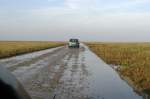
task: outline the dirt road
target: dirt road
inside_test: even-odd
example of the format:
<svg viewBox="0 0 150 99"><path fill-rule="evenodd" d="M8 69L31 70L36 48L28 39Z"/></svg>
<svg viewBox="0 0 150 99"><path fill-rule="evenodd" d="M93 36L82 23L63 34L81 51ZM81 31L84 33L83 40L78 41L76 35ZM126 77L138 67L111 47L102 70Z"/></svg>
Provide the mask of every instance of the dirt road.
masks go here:
<svg viewBox="0 0 150 99"><path fill-rule="evenodd" d="M133 89L119 77L119 76L110 66L106 64L92 52L89 50L87 46L83 45L78 49L68 49L67 46L60 47L46 50L24 55L19 56L10 58L8 59L0 60L0 63L5 65L19 80L33 99L88 99L143 99L142 97L135 93Z"/></svg>

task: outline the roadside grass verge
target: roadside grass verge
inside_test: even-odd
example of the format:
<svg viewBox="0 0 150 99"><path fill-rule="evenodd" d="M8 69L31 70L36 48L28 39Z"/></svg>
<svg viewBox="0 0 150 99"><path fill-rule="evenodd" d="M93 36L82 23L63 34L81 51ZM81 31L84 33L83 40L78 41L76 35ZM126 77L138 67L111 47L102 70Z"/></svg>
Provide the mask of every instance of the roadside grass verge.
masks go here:
<svg viewBox="0 0 150 99"><path fill-rule="evenodd" d="M0 41L0 58L4 58L14 56L21 54L23 54L36 51L42 50L55 47L61 46L65 44L64 42L57 42L41 41Z"/></svg>
<svg viewBox="0 0 150 99"><path fill-rule="evenodd" d="M150 94L150 43L87 43L87 44L92 51L94 52L106 62L106 63L115 65L119 65L118 71L122 76L127 78L131 80L133 84L134 88L135 88L139 91L142 91L147 93Z"/></svg>

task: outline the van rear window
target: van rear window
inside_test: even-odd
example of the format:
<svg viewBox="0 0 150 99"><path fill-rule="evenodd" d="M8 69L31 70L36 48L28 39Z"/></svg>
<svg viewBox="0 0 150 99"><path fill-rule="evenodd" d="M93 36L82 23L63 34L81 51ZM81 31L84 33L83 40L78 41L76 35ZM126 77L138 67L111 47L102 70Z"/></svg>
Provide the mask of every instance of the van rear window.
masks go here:
<svg viewBox="0 0 150 99"><path fill-rule="evenodd" d="M78 42L78 39L70 39L70 42Z"/></svg>

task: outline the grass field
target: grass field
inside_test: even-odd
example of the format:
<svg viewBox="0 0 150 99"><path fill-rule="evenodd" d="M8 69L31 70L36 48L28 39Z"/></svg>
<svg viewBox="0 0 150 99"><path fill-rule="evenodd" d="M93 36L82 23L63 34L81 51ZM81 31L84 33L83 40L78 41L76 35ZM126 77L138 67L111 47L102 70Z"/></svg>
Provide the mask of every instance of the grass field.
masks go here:
<svg viewBox="0 0 150 99"><path fill-rule="evenodd" d="M94 52L103 59L106 63L115 65L119 65L119 68L117 69L122 76L127 78L133 82L134 87L140 91L142 91L146 92L150 94L150 43L88 43L88 45L91 49Z"/></svg>
<svg viewBox="0 0 150 99"><path fill-rule="evenodd" d="M45 49L50 48L51 48L63 45L66 43L62 42L50 42L46 41L48 42L44 41L43 42L37 41L0 41L0 58L10 57L13 56L17 55L31 52Z"/></svg>

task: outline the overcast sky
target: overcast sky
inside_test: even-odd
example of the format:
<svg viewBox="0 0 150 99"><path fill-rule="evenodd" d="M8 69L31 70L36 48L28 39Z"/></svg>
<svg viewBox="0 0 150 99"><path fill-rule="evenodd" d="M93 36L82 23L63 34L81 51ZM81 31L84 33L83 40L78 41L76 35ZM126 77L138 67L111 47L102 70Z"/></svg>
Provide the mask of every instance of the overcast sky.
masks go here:
<svg viewBox="0 0 150 99"><path fill-rule="evenodd" d="M138 42L145 41L150 41L150 0L0 0L0 40L67 40L70 38L78 38L84 41L140 41Z"/></svg>

